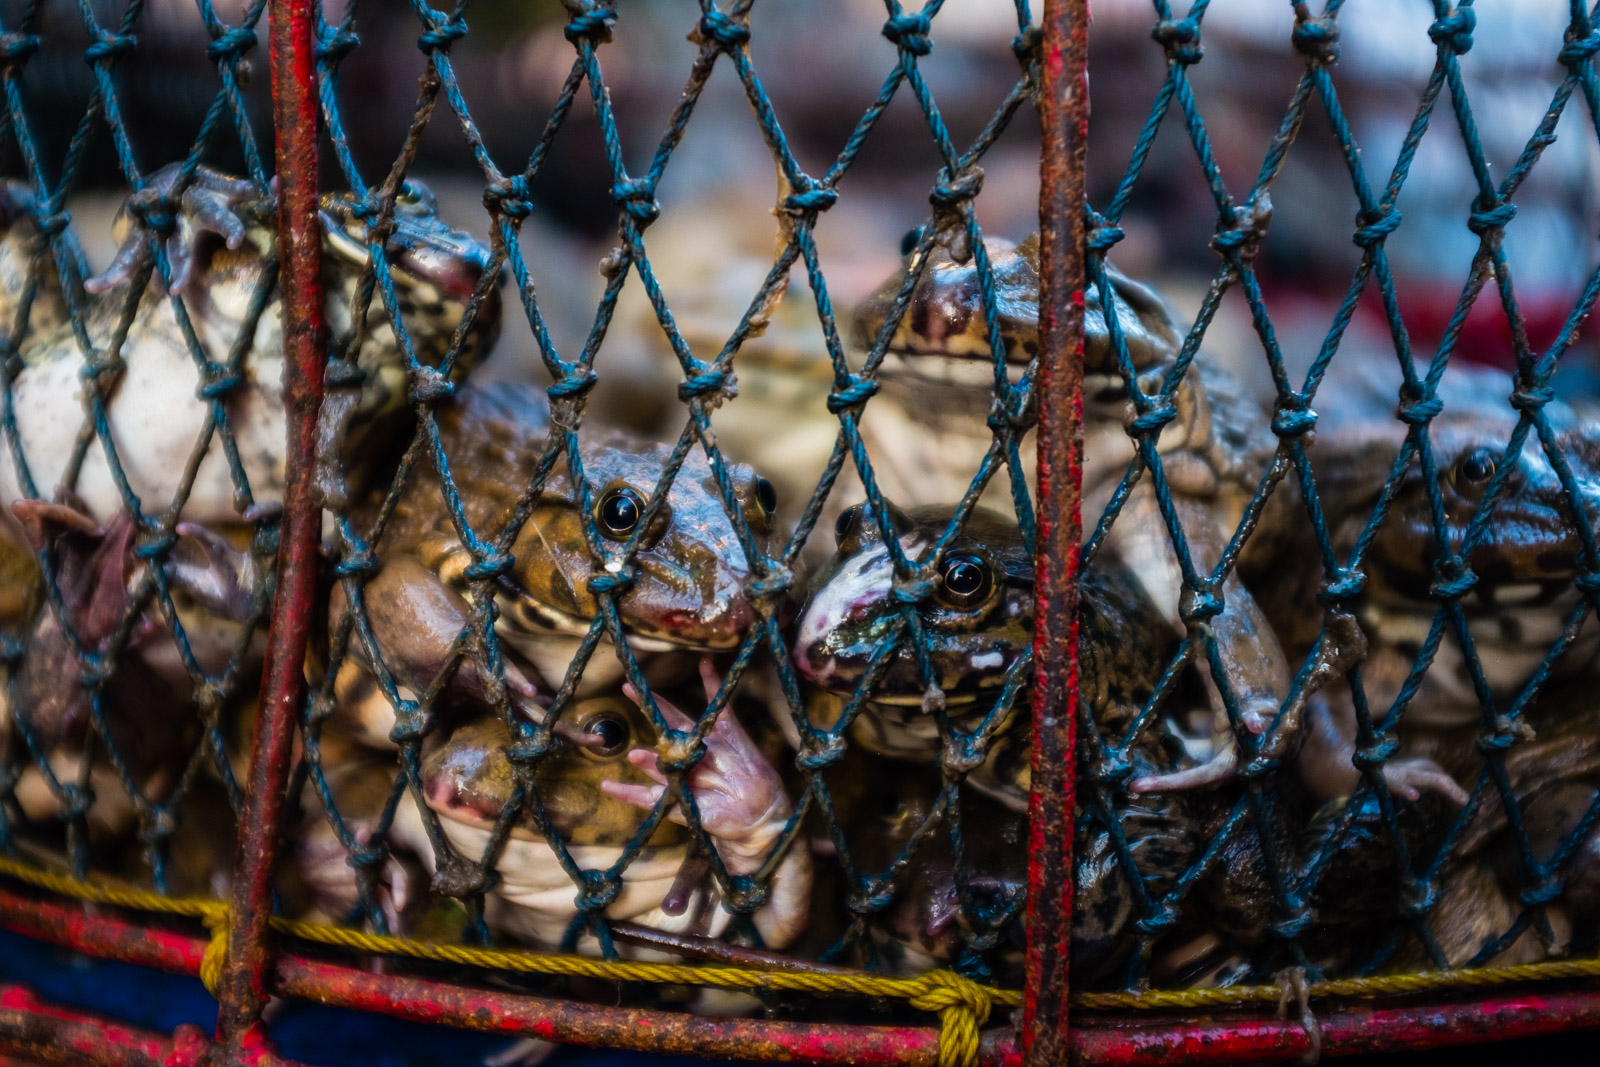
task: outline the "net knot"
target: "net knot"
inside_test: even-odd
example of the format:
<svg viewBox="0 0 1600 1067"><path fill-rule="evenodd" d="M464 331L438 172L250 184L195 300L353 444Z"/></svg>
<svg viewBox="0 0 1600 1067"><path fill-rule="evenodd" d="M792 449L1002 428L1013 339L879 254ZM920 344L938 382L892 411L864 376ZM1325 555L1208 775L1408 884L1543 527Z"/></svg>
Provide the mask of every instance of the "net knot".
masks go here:
<svg viewBox="0 0 1600 1067"><path fill-rule="evenodd" d="M957 208L977 196L982 188L984 173L980 167L968 166L955 175L948 178L941 175L941 180L936 183L930 193L929 200L936 211L948 212Z"/></svg>
<svg viewBox="0 0 1600 1067"><path fill-rule="evenodd" d="M9 63L20 62L37 51L41 42L37 35L14 32L0 34L0 58Z"/></svg>
<svg viewBox="0 0 1600 1067"><path fill-rule="evenodd" d="M1478 750L1486 755L1508 751L1514 744L1534 738L1534 730L1527 723L1503 714L1496 714L1493 720L1493 731L1480 734L1475 743Z"/></svg>
<svg viewBox="0 0 1600 1067"><path fill-rule="evenodd" d="M596 595L619 594L626 592L633 585L636 576L633 567L623 565L614 570L603 570L591 576L587 582L587 588Z"/></svg>
<svg viewBox="0 0 1600 1067"><path fill-rule="evenodd" d="M1232 208L1223 214L1221 218L1225 227L1217 231L1211 241L1211 246L1217 253L1226 256L1234 252L1247 260L1254 255L1256 248L1266 235L1273 213L1273 207L1269 198L1264 194L1244 205Z"/></svg>
<svg viewBox="0 0 1600 1067"><path fill-rule="evenodd" d="M925 56L931 52L933 44L929 35L931 30L931 18L927 13L920 12L913 14L899 14L887 20L881 33L897 46L904 55Z"/></svg>
<svg viewBox="0 0 1600 1067"><path fill-rule="evenodd" d="M1340 26L1333 17L1317 17L1297 18L1291 37L1293 46L1309 59L1324 66L1336 63L1339 58L1339 42Z"/></svg>
<svg viewBox="0 0 1600 1067"><path fill-rule="evenodd" d="M125 363L119 355L107 354L91 362L87 362L79 371L79 375L91 389L104 393L109 390L125 368Z"/></svg>
<svg viewBox="0 0 1600 1067"><path fill-rule="evenodd" d="M1547 873L1538 884L1526 887L1518 893L1518 898L1525 906L1535 907L1547 904L1561 896L1563 892L1562 882L1556 875Z"/></svg>
<svg viewBox="0 0 1600 1067"><path fill-rule="evenodd" d="M84 54L86 61L91 63L113 60L132 51L136 46L136 39L131 35L121 35L102 30L97 40L86 48Z"/></svg>
<svg viewBox="0 0 1600 1067"><path fill-rule="evenodd" d="M612 40L612 27L617 17L617 13L614 7L607 6L589 9L575 16L563 29L564 35L569 42L580 46L585 40L591 44L608 43Z"/></svg>
<svg viewBox="0 0 1600 1067"><path fill-rule="evenodd" d="M659 217L660 211L659 205L654 198L654 187L652 182L644 178L626 178L616 183L611 190L611 198L636 221L641 227L646 226Z"/></svg>
<svg viewBox="0 0 1600 1067"><path fill-rule="evenodd" d="M508 178L501 178L491 183L483 194L483 202L490 212L501 216L519 219L527 218L532 212L531 196L527 176L521 174Z"/></svg>
<svg viewBox="0 0 1600 1067"><path fill-rule="evenodd" d="M939 1013L941 1025L938 1049L939 1067L976 1067L979 1058L980 1040L979 1030L988 1020L992 1007L992 1001L988 993L973 980L951 971L938 970L927 973L921 980L923 990L909 999L909 1003L914 1009Z"/></svg>
<svg viewBox="0 0 1600 1067"><path fill-rule="evenodd" d="M156 527L141 539L133 553L142 560L160 559L168 555L176 542L175 530Z"/></svg>
<svg viewBox="0 0 1600 1067"><path fill-rule="evenodd" d="M60 211L47 214L40 214L35 221L35 225L39 232L47 238L51 238L66 230L70 223L70 217L68 213Z"/></svg>
<svg viewBox="0 0 1600 1067"><path fill-rule="evenodd" d="M153 186L147 186L130 195L128 202L128 208L144 227L164 238L176 231L177 223L173 202Z"/></svg>
<svg viewBox="0 0 1600 1067"><path fill-rule="evenodd" d="M796 768L805 771L820 771L839 762L849 749L844 737L837 734L824 734L819 736L813 735L805 740L803 750L795 757L794 764Z"/></svg>
<svg viewBox="0 0 1600 1067"><path fill-rule="evenodd" d="M391 741L403 747L423 739L431 729L430 716L424 713L417 705L415 701L402 700L396 708L396 722L389 735Z"/></svg>
<svg viewBox="0 0 1600 1067"><path fill-rule="evenodd" d="M1157 912L1135 921L1134 926L1141 933L1148 935L1156 935L1169 928L1177 922L1180 914L1179 910L1169 903L1161 902Z"/></svg>
<svg viewBox="0 0 1600 1067"><path fill-rule="evenodd" d="M1203 56L1203 47L1200 40L1201 28L1198 19L1190 17L1180 20L1161 20L1151 30L1151 38L1161 44L1170 61L1186 66L1199 62Z"/></svg>
<svg viewBox="0 0 1600 1067"><path fill-rule="evenodd" d="M1207 621L1223 611L1224 601L1214 581L1204 580L1195 589L1186 589L1181 596L1179 608L1180 617L1188 624Z"/></svg>
<svg viewBox="0 0 1600 1067"><path fill-rule="evenodd" d="M678 384L678 395L681 401L688 402L695 399L709 399L715 402L735 398L738 394L736 376L724 365L710 364Z"/></svg>
<svg viewBox="0 0 1600 1067"><path fill-rule="evenodd" d="M963 733L952 731L945 741L940 754L940 765L943 776L948 781L960 781L983 764L986 758L986 753L976 742L973 736Z"/></svg>
<svg viewBox="0 0 1600 1067"><path fill-rule="evenodd" d="M715 43L719 50L729 52L742 46L750 40L750 31L748 26L720 10L713 8L704 14L698 25L698 32L702 41L707 40Z"/></svg>
<svg viewBox="0 0 1600 1067"><path fill-rule="evenodd" d="M550 385L545 392L552 401L571 400L586 395L597 383L597 376L592 369L585 369L581 371L567 374Z"/></svg>
<svg viewBox="0 0 1600 1067"><path fill-rule="evenodd" d="M1159 434L1162 429L1177 417L1177 409L1171 397L1163 394L1148 397L1148 405L1143 412L1135 417L1128 423L1127 430L1130 435L1136 437L1146 437Z"/></svg>
<svg viewBox="0 0 1600 1067"><path fill-rule="evenodd" d="M496 881L493 875L478 865L452 854L442 862L431 880L431 889L442 895L460 898L483 892ZM583 872L587 875L597 872Z"/></svg>
<svg viewBox="0 0 1600 1067"><path fill-rule="evenodd" d="M1380 214L1371 214L1363 213L1357 220L1359 224L1353 235L1353 242L1364 248L1369 248L1380 243L1400 225L1402 217L1398 210L1391 208Z"/></svg>
<svg viewBox="0 0 1600 1067"><path fill-rule="evenodd" d="M1415 880L1407 879L1407 883L1401 889L1401 912L1409 917L1415 918L1424 916L1433 909L1437 902L1439 893L1437 886L1429 880Z"/></svg>
<svg viewBox="0 0 1600 1067"><path fill-rule="evenodd" d="M770 895L770 887L763 884L750 875L730 875L722 903L730 910L740 914L750 914L758 910L766 904Z"/></svg>
<svg viewBox="0 0 1600 1067"><path fill-rule="evenodd" d="M530 735L508 746L505 750L506 758L515 764L530 764L539 760L551 751L553 744L553 737L551 731L542 725L534 728Z"/></svg>
<svg viewBox="0 0 1600 1067"><path fill-rule="evenodd" d="M58 794L60 815L63 819L76 821L84 818L95 802L96 794L91 787L81 787L75 784L62 783Z"/></svg>
<svg viewBox="0 0 1600 1067"><path fill-rule="evenodd" d="M1104 216L1096 212L1090 214L1089 225L1085 240L1087 249L1103 252L1108 250L1125 238L1125 231L1119 226L1113 224Z"/></svg>
<svg viewBox="0 0 1600 1067"><path fill-rule="evenodd" d="M236 368L220 365L211 365L207 369L203 378L196 390L197 397L204 400L220 400L242 383L242 375Z"/></svg>
<svg viewBox="0 0 1600 1067"><path fill-rule="evenodd" d="M1577 588L1582 592L1589 594L1600 592L1600 573L1592 572L1585 572L1577 575L1574 581Z"/></svg>
<svg viewBox="0 0 1600 1067"><path fill-rule="evenodd" d="M1475 11L1471 8L1453 10L1435 20L1428 29L1428 36L1441 48L1448 48L1457 55L1462 55L1471 50L1476 21Z"/></svg>
<svg viewBox="0 0 1600 1067"><path fill-rule="evenodd" d="M451 397L454 392L454 385L448 376L431 367L420 365L410 370L409 395L410 403L415 406L431 405Z"/></svg>
<svg viewBox="0 0 1600 1067"><path fill-rule="evenodd" d="M1443 410L1443 402L1436 396L1429 394L1421 396L1410 396L1404 390L1396 412L1397 418L1411 426L1423 426L1427 424Z"/></svg>
<svg viewBox="0 0 1600 1067"><path fill-rule="evenodd" d="M1357 766L1364 769L1383 765L1394 753L1398 747L1397 741L1386 734L1378 733L1370 744L1358 747L1352 755L1352 762Z"/></svg>
<svg viewBox="0 0 1600 1067"><path fill-rule="evenodd" d="M442 50L447 50L453 41L459 39L467 33L468 27L464 21L452 20L438 24L420 35L417 42L420 50L427 54Z"/></svg>
<svg viewBox="0 0 1600 1067"><path fill-rule="evenodd" d="M753 578L745 584L744 591L750 599L758 601L768 601L782 596L793 586L795 579L792 570L778 563L772 563L767 567L759 578Z"/></svg>
<svg viewBox="0 0 1600 1067"><path fill-rule="evenodd" d="M1468 218L1468 228L1480 237L1492 231L1501 229L1507 225L1516 214L1516 205L1511 203L1502 203L1474 211Z"/></svg>
<svg viewBox="0 0 1600 1067"><path fill-rule="evenodd" d="M1012 40L1011 47L1018 59L1025 64L1031 62L1036 59L1040 51L1043 35L1040 28L1030 25L1018 33Z"/></svg>
<svg viewBox="0 0 1600 1067"><path fill-rule="evenodd" d="M1600 28L1591 29L1589 33L1580 37L1575 35L1573 28L1569 27L1566 32L1564 46L1558 54L1559 61L1570 69L1575 69L1587 64L1600 49Z"/></svg>
<svg viewBox="0 0 1600 1067"><path fill-rule="evenodd" d="M670 775L688 772L701 760L706 750L705 742L691 731L670 730L662 734L656 745L656 751L662 772Z"/></svg>
<svg viewBox="0 0 1600 1067"><path fill-rule="evenodd" d="M334 568L334 573L337 578L370 576L377 568L377 562L370 546L362 545L361 547L337 563Z"/></svg>
<svg viewBox="0 0 1600 1067"><path fill-rule="evenodd" d="M1471 591L1477 580L1475 573L1461 561L1451 559L1444 562L1436 568L1434 581L1430 586L1430 595L1440 599L1456 599Z"/></svg>
<svg viewBox="0 0 1600 1067"><path fill-rule="evenodd" d="M786 214L797 217L817 213L831 208L838 201L838 191L830 186L816 182L812 179L806 177L803 187L785 197L782 203L782 207Z"/></svg>
<svg viewBox="0 0 1600 1067"><path fill-rule="evenodd" d="M205 915L204 922L211 936L203 955L200 970L200 978L208 993L216 998L226 963L229 934L229 910L223 905Z"/></svg>
<svg viewBox="0 0 1600 1067"><path fill-rule="evenodd" d="M355 33L335 30L328 33L317 45L316 54L318 59L332 62L336 64L360 44L360 37Z"/></svg>
<svg viewBox="0 0 1600 1067"><path fill-rule="evenodd" d="M389 852L385 847L370 843L357 843L352 846L345 857L345 863L353 869L370 871L381 866L388 858Z"/></svg>
<svg viewBox="0 0 1600 1067"><path fill-rule="evenodd" d="M1317 413L1310 409L1308 399L1303 393L1291 393L1280 398L1275 410L1271 425L1273 432L1281 438L1302 436L1314 429L1317 421Z"/></svg>
<svg viewBox="0 0 1600 1067"><path fill-rule="evenodd" d="M1093 781L1108 786L1116 786L1128 779L1133 774L1133 765L1122 752L1112 750L1106 757L1096 761L1089 767L1089 775Z"/></svg>
<svg viewBox="0 0 1600 1067"><path fill-rule="evenodd" d="M920 568L910 574L902 577L897 575L892 584L892 595L895 601L903 605L913 606L920 603L934 592L935 582L927 568Z"/></svg>
<svg viewBox="0 0 1600 1067"><path fill-rule="evenodd" d="M515 561L513 555L495 552L486 555L465 567L462 572L463 576L469 580L478 581L495 579L507 573L513 566Z"/></svg>
<svg viewBox="0 0 1600 1067"><path fill-rule="evenodd" d="M231 58L236 59L257 44L258 40L256 33L249 27L242 26L227 30L212 40L207 47L207 55L216 62Z"/></svg>
<svg viewBox="0 0 1600 1067"><path fill-rule="evenodd" d="M876 379L858 375L851 375L843 386L837 388L827 396L826 407L830 413L837 415L847 410L856 411L869 399L879 391L879 384Z"/></svg>
<svg viewBox="0 0 1600 1067"><path fill-rule="evenodd" d="M1526 412L1531 415L1536 414L1546 405L1555 399L1555 390L1548 385L1540 386L1525 385L1519 382L1509 398L1510 405L1518 411Z"/></svg>
<svg viewBox="0 0 1600 1067"><path fill-rule="evenodd" d="M1269 928L1275 935L1286 940L1292 940L1303 932L1311 924L1312 916L1308 909L1297 907L1295 911L1272 923Z"/></svg>

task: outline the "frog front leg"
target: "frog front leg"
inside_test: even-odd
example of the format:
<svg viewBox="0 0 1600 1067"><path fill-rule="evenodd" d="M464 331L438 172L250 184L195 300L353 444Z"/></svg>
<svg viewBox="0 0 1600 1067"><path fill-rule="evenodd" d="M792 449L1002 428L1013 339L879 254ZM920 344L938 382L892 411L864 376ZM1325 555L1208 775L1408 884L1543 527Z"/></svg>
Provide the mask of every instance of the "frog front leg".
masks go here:
<svg viewBox="0 0 1600 1067"><path fill-rule="evenodd" d="M247 228L239 213L240 206L257 201L266 209L271 208L250 180L231 177L202 165L180 197L172 234L167 237L164 248L170 268L170 294L184 294L193 275L200 242L208 236L220 237L229 250L237 250L246 238ZM107 271L84 282L85 291L98 295L132 280L149 260L150 248L143 231L131 226L131 207L136 201L151 206L171 193L181 174L181 164L171 164L153 173L142 191L133 195L117 219L116 235L122 244Z"/></svg>
<svg viewBox="0 0 1600 1067"><path fill-rule="evenodd" d="M362 598L368 623L383 662L403 699L413 699L427 691L456 652L458 641L470 626L473 610L468 601L413 556L391 556L365 585ZM395 726L395 710L375 677L364 645L356 638L335 679L336 723L350 734L377 748L394 749L390 734ZM545 710L538 702L539 689L515 663L503 659L506 689L513 708L533 721L541 721ZM473 656L462 655L449 685L450 691L489 708L495 705L492 682L483 677ZM338 586L330 601L335 621L348 609L343 586Z"/></svg>
<svg viewBox="0 0 1600 1067"><path fill-rule="evenodd" d="M704 757L689 773L687 783L699 808L700 821L730 874L749 875L761 870L794 811L778 774L739 724L730 709L724 710L706 739ZM787 851L771 875L769 900L752 918L767 948L780 948L792 942L806 928L812 875L810 851L801 840ZM650 811L666 792L668 778L661 770L658 752L636 747L628 753L628 760L660 784L652 787L607 780L600 783L604 793ZM656 702L669 726L679 730L693 729L694 720L657 694ZM701 673L709 704L722 684L709 660L701 660ZM688 825L680 807L675 805L668 817L679 824ZM623 691L637 702L638 695L629 685Z"/></svg>

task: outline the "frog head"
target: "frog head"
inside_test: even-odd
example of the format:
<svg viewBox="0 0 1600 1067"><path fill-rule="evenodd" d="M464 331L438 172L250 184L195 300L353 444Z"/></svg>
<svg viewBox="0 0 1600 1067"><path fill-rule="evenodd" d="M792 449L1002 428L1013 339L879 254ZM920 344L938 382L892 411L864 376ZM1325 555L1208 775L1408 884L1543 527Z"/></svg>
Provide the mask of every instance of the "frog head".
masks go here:
<svg viewBox="0 0 1600 1067"><path fill-rule="evenodd" d="M626 758L631 748L654 748L656 733L641 710L618 693L576 702L563 712L550 751L535 764L532 780L552 829L569 845L625 845L645 821L649 813L630 803L612 797L599 787L605 781L652 787L654 781ZM491 714L458 726L424 757L421 770L424 802L444 819L486 830L501 816L516 788L512 762L506 752L516 742L506 723ZM649 845L670 845L687 839L687 831L664 820L649 840ZM525 840L543 841L543 835L525 810L511 834Z"/></svg>
<svg viewBox="0 0 1600 1067"><path fill-rule="evenodd" d="M1033 571L1031 558L1016 523L994 512L976 508L933 566L934 588L919 608L934 678L949 705L971 705L1000 690L1010 668L1033 640ZM894 595L894 565L875 521L861 504L842 513L836 524L837 553L815 584L801 617L793 654L800 674L826 691L848 695L860 685L877 649L900 622L900 606ZM905 638L872 693L878 704L920 706L926 689L911 642ZM891 516L903 552L913 562L931 550L954 514L949 506L933 506L905 512L891 506Z"/></svg>

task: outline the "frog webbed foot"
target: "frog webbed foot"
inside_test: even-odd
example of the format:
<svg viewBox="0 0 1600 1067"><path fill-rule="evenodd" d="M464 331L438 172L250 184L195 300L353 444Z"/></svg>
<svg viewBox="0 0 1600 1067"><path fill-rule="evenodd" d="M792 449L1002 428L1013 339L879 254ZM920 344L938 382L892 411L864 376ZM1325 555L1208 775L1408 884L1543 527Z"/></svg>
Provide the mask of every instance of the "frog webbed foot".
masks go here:
<svg viewBox="0 0 1600 1067"><path fill-rule="evenodd" d="M178 539L166 561L167 578L209 613L223 619L242 621L250 609L254 597L255 573L252 557L248 552L236 548L223 537L206 527L181 521L175 528Z"/></svg>
<svg viewBox="0 0 1600 1067"><path fill-rule="evenodd" d="M1135 794L1176 792L1215 787L1234 780L1237 770L1237 749L1230 739L1211 758L1201 765L1176 771L1138 777L1128 781L1128 791Z"/></svg>
<svg viewBox="0 0 1600 1067"><path fill-rule="evenodd" d="M169 293L181 295L188 290L202 241L218 237L229 250L237 250L245 241L247 230L238 208L264 199L249 179L234 178L202 166L177 201L173 226L163 245L170 272ZM114 259L105 272L84 282L85 291L96 296L133 280L149 262L151 247L144 229L128 227L119 216L120 227L126 229ZM122 216L143 214L157 209L168 198L182 171L174 164L155 173L143 189L130 196ZM153 280L158 290L162 289L160 278Z"/></svg>
<svg viewBox="0 0 1600 1067"><path fill-rule="evenodd" d="M1390 792L1408 801L1415 802L1426 792L1440 796L1451 802L1458 809L1466 805L1470 797L1455 779L1431 759L1419 757L1393 760L1385 764L1382 773Z"/></svg>

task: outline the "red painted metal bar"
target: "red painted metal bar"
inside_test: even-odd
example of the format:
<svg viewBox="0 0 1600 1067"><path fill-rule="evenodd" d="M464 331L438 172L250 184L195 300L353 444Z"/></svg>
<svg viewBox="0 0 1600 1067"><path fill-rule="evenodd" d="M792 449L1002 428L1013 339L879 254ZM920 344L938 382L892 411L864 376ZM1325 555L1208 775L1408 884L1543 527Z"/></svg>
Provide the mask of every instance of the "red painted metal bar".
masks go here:
<svg viewBox="0 0 1600 1067"><path fill-rule="evenodd" d="M317 208L317 112L314 55L314 0L270 0L270 60L279 189L279 244L285 353L284 389L288 427L286 478L278 571L247 790L239 821L241 829L231 893L232 916L226 964L219 988L218 1040L228 1061L239 1064L270 1058L259 1026L266 997L272 882L295 723L304 697L303 662L314 609L320 513L310 494L316 420L322 395L325 351L320 281L321 237Z"/></svg>
<svg viewBox="0 0 1600 1067"><path fill-rule="evenodd" d="M148 920L136 922L118 918L75 902L24 897L0 888L0 928L102 958L149 967L171 973L198 976L207 945L206 939L151 924Z"/></svg>
<svg viewBox="0 0 1600 1067"><path fill-rule="evenodd" d="M191 1025L180 1026L170 1037L123 1024L106 1018L60 1008L41 1001L23 985L0 985L0 1050L36 1064L66 1067L198 1067L210 1043L202 1031Z"/></svg>
<svg viewBox="0 0 1600 1067"><path fill-rule="evenodd" d="M1042 17L1041 265L1038 478L1039 502L1032 777L1029 819L1030 848L1025 999L1022 1028L1022 1050L1029 1067L1056 1067L1064 1061L1068 1038L1069 957L1072 908L1072 823L1077 695L1077 582L1081 534L1080 502L1082 471L1083 204L1088 108L1087 75L1087 0L1045 0Z"/></svg>

